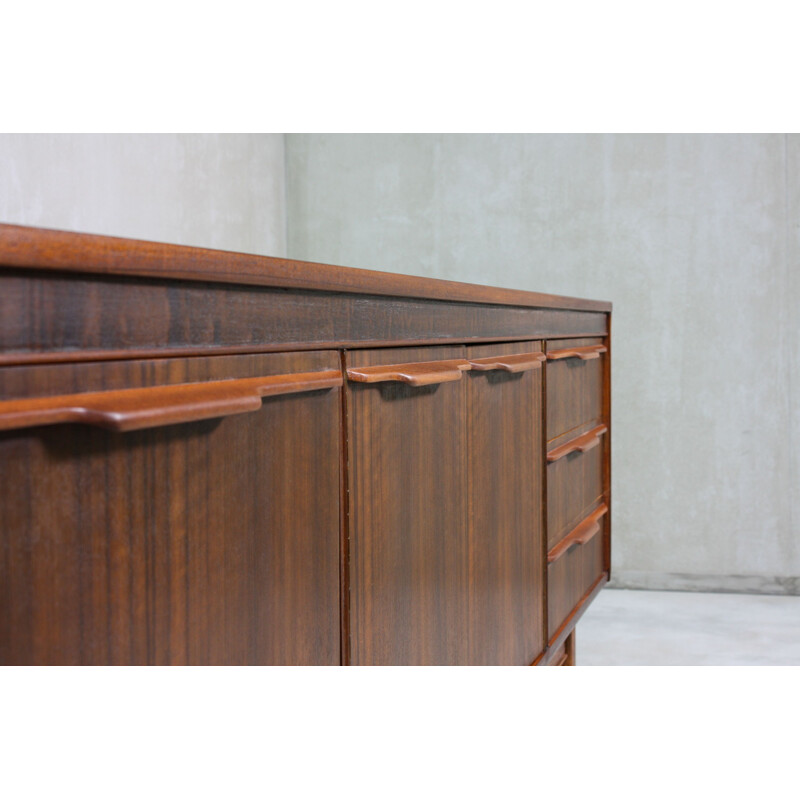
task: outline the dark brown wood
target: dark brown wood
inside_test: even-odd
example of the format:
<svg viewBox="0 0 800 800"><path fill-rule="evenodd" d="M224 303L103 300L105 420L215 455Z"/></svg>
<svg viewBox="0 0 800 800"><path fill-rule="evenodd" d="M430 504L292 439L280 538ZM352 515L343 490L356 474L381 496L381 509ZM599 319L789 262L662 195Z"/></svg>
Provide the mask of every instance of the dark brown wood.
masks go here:
<svg viewBox="0 0 800 800"><path fill-rule="evenodd" d="M568 617L600 578L605 576L604 563L604 547L602 535L594 535L584 544L578 544L553 561L548 564L548 628L551 638L567 620ZM603 521L601 516L599 523L602 532Z"/></svg>
<svg viewBox="0 0 800 800"><path fill-rule="evenodd" d="M548 644L548 648L535 665L547 663L549 654L556 648L563 644L575 629L578 622L596 597L608 582L607 574L603 573L580 600L556 631L552 633Z"/></svg>
<svg viewBox="0 0 800 800"><path fill-rule="evenodd" d="M563 666L576 666L576 633L574 628L566 640L565 645L565 657Z"/></svg>
<svg viewBox="0 0 800 800"><path fill-rule="evenodd" d="M607 327L607 314L361 295L334 294L253 286L169 282L162 280L69 275L31 271L0 271L0 364L170 356L224 354L506 340L584 332L603 335Z"/></svg>
<svg viewBox="0 0 800 800"><path fill-rule="evenodd" d="M548 360L559 360L569 358L577 358L581 360L591 360L599 358L601 354L606 352L606 345L599 344L585 347L577 347L552 350L548 350L546 355Z"/></svg>
<svg viewBox="0 0 800 800"><path fill-rule="evenodd" d="M541 352L527 353L503 354L501 349L501 355L478 358L470 358L469 362L473 370L482 371L502 370L506 372L515 373L533 369L539 369L547 357Z"/></svg>
<svg viewBox="0 0 800 800"><path fill-rule="evenodd" d="M531 666L576 666L575 629L574 624L583 612L582 606L578 608L569 618L569 625L563 626L558 636ZM595 592L599 590L599 585Z"/></svg>
<svg viewBox="0 0 800 800"><path fill-rule="evenodd" d="M600 530L600 518L608 512L606 504L602 504L587 516L554 547L549 551L547 560L549 564L561 558L577 545L586 545Z"/></svg>
<svg viewBox="0 0 800 800"><path fill-rule="evenodd" d="M553 666L553 667L566 665L568 657L566 646L566 643L564 642L550 653L544 666Z"/></svg>
<svg viewBox="0 0 800 800"><path fill-rule="evenodd" d="M604 369L603 358L584 360L576 358L567 358L562 360L548 361L546 368L547 372L547 440L552 444L557 437L567 433L579 433L581 425L597 425L606 421L601 419L603 411L603 375ZM591 339L574 339L561 342L568 349L597 345L599 341ZM552 350L548 344L548 353Z"/></svg>
<svg viewBox="0 0 800 800"><path fill-rule="evenodd" d="M611 422L612 418L611 387L611 316L609 313L608 324L608 335L605 340L607 354L604 359L603 386L603 417L608 428L603 447L603 481L605 502L609 510L605 520L604 533L604 556L606 573L610 581L611 574L612 506L611 461Z"/></svg>
<svg viewBox="0 0 800 800"><path fill-rule="evenodd" d="M0 663L574 664L574 626L610 573L610 304L244 255L0 225Z"/></svg>
<svg viewBox="0 0 800 800"><path fill-rule="evenodd" d="M603 451L598 446L584 454L575 453L548 464L547 469L547 537L548 549L551 549L604 498L603 473Z"/></svg>
<svg viewBox="0 0 800 800"><path fill-rule="evenodd" d="M469 553L467 514L466 385L463 380L430 386L415 387L394 383L369 384L348 382L346 386L348 418L351 664L359 665L463 664L468 663ZM401 348L391 352L394 364L464 359L463 347ZM386 364L385 350L347 352L347 370Z"/></svg>
<svg viewBox="0 0 800 800"><path fill-rule="evenodd" d="M609 313L612 305L604 302L468 284L305 262L112 237L0 224L0 265L27 268L174 279L185 281L262 285L293 289L406 297L526 307L568 309Z"/></svg>
<svg viewBox="0 0 800 800"><path fill-rule="evenodd" d="M461 379L463 372L471 369L470 362L465 359L455 359L435 362L426 362L411 364L402 364L382 365L363 367L348 367L347 376L349 380L364 383L399 382L417 387L442 383Z"/></svg>
<svg viewBox="0 0 800 800"><path fill-rule="evenodd" d="M341 391L340 420L340 505L339 567L340 583L339 587L340 603L340 663L344 666L351 665L350 635L350 586L349 493L347 480L349 459L349 448L347 422L349 416L347 402L347 391ZM340 371L342 375L346 375L346 352L339 352Z"/></svg>
<svg viewBox="0 0 800 800"><path fill-rule="evenodd" d="M592 449L600 444L600 437L608 431L606 424L602 424L593 428L589 431L576 436L566 443L548 451L547 457L548 462L554 462L572 453L578 452L585 453Z"/></svg>
<svg viewBox="0 0 800 800"><path fill-rule="evenodd" d="M541 420L542 370L526 371L520 373L472 372L465 375L467 386L467 416L469 528L469 644L468 663L528 665L544 647L544 561L542 557L543 517L540 499L534 490L543 480L542 448L543 434ZM515 354L529 355L540 349L539 341L509 345L494 345L467 348L467 357L472 364L477 361L519 364Z"/></svg>
<svg viewBox="0 0 800 800"><path fill-rule="evenodd" d="M339 664L339 508L340 388L266 398L258 411L219 420L206 420L122 434L75 424L1 432L0 440L0 664ZM3 397L42 397L80 385L88 389L135 388L337 369L335 352L18 368L0 370Z"/></svg>
<svg viewBox="0 0 800 800"><path fill-rule="evenodd" d="M103 392L76 394L0 402L0 431L57 424L80 423L122 432L220 417L259 410L264 397L326 389L342 385L343 379L338 369L319 372L170 385Z"/></svg>

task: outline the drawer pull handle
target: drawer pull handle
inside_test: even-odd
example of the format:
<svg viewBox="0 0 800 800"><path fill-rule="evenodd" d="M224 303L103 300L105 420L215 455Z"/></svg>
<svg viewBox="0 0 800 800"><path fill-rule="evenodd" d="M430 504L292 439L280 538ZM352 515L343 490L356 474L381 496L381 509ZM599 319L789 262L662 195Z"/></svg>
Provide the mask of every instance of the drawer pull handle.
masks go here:
<svg viewBox="0 0 800 800"><path fill-rule="evenodd" d="M545 353L540 352L529 353L489 357L469 360L473 370L479 371L502 370L511 373L515 373L540 368L546 359Z"/></svg>
<svg viewBox="0 0 800 800"><path fill-rule="evenodd" d="M548 553L547 560L548 564L552 563L576 546L587 544L600 530L600 520L608 511L608 507L603 503L583 520L554 547Z"/></svg>
<svg viewBox="0 0 800 800"><path fill-rule="evenodd" d="M5 401L0 402L0 431L67 423L82 423L121 432L221 417L258 410L264 397L334 388L344 384L341 374L338 370L202 382Z"/></svg>
<svg viewBox="0 0 800 800"><path fill-rule="evenodd" d="M578 347L547 351L547 359L552 360L558 360L575 357L584 360L590 360L599 358L600 354L608 351L606 345L590 345L592 346Z"/></svg>
<svg viewBox="0 0 800 800"><path fill-rule="evenodd" d="M604 423L581 435L580 435L566 443L547 452L547 461L552 463L573 452L579 451L584 453L599 445L601 436L607 432L607 427Z"/></svg>
<svg viewBox="0 0 800 800"><path fill-rule="evenodd" d="M437 384L461 379L463 371L469 371L471 367L470 362L465 359L455 359L446 361L399 364L381 366L353 367L347 368L347 376L352 381L366 383L391 382L400 382L416 387Z"/></svg>

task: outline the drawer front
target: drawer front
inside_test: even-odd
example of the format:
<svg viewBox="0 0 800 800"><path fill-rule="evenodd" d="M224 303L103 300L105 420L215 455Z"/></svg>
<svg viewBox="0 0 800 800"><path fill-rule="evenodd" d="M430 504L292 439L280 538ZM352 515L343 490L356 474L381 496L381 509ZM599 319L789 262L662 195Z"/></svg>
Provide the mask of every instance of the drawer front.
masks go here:
<svg viewBox="0 0 800 800"><path fill-rule="evenodd" d="M560 555L548 565L548 634L551 639L583 597L592 587L604 572L604 553L605 519L602 515L598 520L599 530L584 544L577 543Z"/></svg>
<svg viewBox="0 0 800 800"><path fill-rule="evenodd" d="M547 451L547 530L548 550L552 548L582 520L603 494L603 465L604 449L607 445L606 427L601 425L586 433L573 438L560 447Z"/></svg>
<svg viewBox="0 0 800 800"><path fill-rule="evenodd" d="M547 403L546 411L547 427L547 441L551 442L561 436L600 419L602 415L603 399L603 374L605 354L599 350L605 347L601 338L585 338L587 339L549 340L546 349L548 358L546 369Z"/></svg>

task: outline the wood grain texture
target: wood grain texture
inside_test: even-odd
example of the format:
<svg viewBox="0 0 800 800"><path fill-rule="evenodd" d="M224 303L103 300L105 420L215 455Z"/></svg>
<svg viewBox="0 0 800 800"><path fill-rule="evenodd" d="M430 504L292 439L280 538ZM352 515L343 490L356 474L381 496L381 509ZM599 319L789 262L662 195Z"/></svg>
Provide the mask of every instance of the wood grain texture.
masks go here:
<svg viewBox="0 0 800 800"><path fill-rule="evenodd" d="M544 562L542 557L543 511L537 489L543 480L541 407L542 397L542 370L518 372L471 372L465 375L467 390L469 534L469 664L530 665L544 647ZM515 355L540 351L540 342L524 342L515 344L469 347L466 355L472 364L479 359L505 361L515 365Z"/></svg>
<svg viewBox="0 0 800 800"><path fill-rule="evenodd" d="M586 544L579 544L548 565L547 571L548 589L548 629L551 640L585 596L605 574L604 569L603 517L599 519L601 533L590 538Z"/></svg>
<svg viewBox="0 0 800 800"><path fill-rule="evenodd" d="M0 518L0 663L209 663L516 664L574 662L574 625L610 574L611 480L610 304L244 255L0 225L0 429ZM580 522L603 504L610 509L599 519ZM546 555L569 538L548 568Z"/></svg>
<svg viewBox="0 0 800 800"><path fill-rule="evenodd" d="M471 369L471 363L465 359L455 359L430 362L380 365L364 367L349 367L346 372L348 379L352 381L364 383L399 382L417 387L460 380L463 372ZM387 358L391 359L391 354L387 352Z"/></svg>
<svg viewBox="0 0 800 800"><path fill-rule="evenodd" d="M548 360L560 360L570 358L577 358L580 360L593 360L599 358L601 354L606 353L606 345L598 344L594 345L581 347L574 347L551 350L549 348L546 354Z"/></svg>
<svg viewBox="0 0 800 800"><path fill-rule="evenodd" d="M611 455L612 440L611 435L612 407L612 395L611 358L612 354L611 331L611 317L609 313L608 322L608 334L604 342L607 348L607 353L604 359L603 388L603 418L608 428L603 449L603 481L605 501L609 510L605 520L604 535L604 556L606 573L610 581L611 575L612 507Z"/></svg>
<svg viewBox="0 0 800 800"><path fill-rule="evenodd" d="M338 664L340 660L339 605L339 525L340 389L267 398L256 413L120 434L77 424L0 432L0 664ZM335 369L339 363L335 353L308 354L7 368L0 371L2 397L48 397L71 387L102 390Z"/></svg>
<svg viewBox="0 0 800 800"><path fill-rule="evenodd" d="M603 448L596 448L584 454L576 453L547 465L547 536L548 550L553 548L604 496L603 475Z"/></svg>
<svg viewBox="0 0 800 800"><path fill-rule="evenodd" d="M509 354L500 347L500 353L494 356L469 358L469 363L474 371L491 371L496 370L514 373L535 369L540 369L546 357L541 351Z"/></svg>
<svg viewBox="0 0 800 800"><path fill-rule="evenodd" d="M608 510L607 506L601 503L587 515L565 536L548 552L548 564L555 562L569 552L577 545L585 545L600 532L600 518L606 514Z"/></svg>
<svg viewBox="0 0 800 800"><path fill-rule="evenodd" d="M576 666L575 639L575 629L561 642L547 653L546 659L541 660L543 666Z"/></svg>
<svg viewBox="0 0 800 800"><path fill-rule="evenodd" d="M283 259L134 240L12 225L0 224L0 265L26 268L176 279L187 281L263 285L293 289L395 296L526 307L571 309L588 311L611 312L611 303L416 277Z"/></svg>
<svg viewBox="0 0 800 800"><path fill-rule="evenodd" d="M573 628L565 643L565 658L563 666L576 666L576 633Z"/></svg>
<svg viewBox="0 0 800 800"><path fill-rule="evenodd" d="M552 361L548 360L546 367L547 413L547 441L551 442L566 433L578 432L579 426L591 423L598 424L606 421L601 419L603 411L603 389L604 359L601 357L593 360L583 360L574 358ZM566 349L601 344L600 340L592 339L559 340L558 347ZM548 352L552 349L548 341Z"/></svg>
<svg viewBox="0 0 800 800"><path fill-rule="evenodd" d="M600 592L608 583L608 575L604 572L583 596L556 631L551 632L548 648L536 665L542 665L546 664L554 648L560 647L576 629L576 626L580 619Z"/></svg>
<svg viewBox="0 0 800 800"><path fill-rule="evenodd" d="M463 380L418 388L395 383L347 383L351 663L358 665L468 664L469 550L467 519L466 384ZM463 347L401 348L391 351L392 363L464 359ZM386 350L347 352L346 367L358 368L386 364Z"/></svg>
<svg viewBox="0 0 800 800"><path fill-rule="evenodd" d="M72 423L86 424L121 432L222 417L261 409L263 397L275 396L333 388L343 385L343 377L337 369L322 372L296 373L285 375L233 379L91 393L85 393L0 402L0 431L38 426Z"/></svg>
<svg viewBox="0 0 800 800"><path fill-rule="evenodd" d="M600 438L609 430L605 424L601 424L588 431L571 437L569 441L552 449L547 451L547 462L553 462L575 453L585 453L594 448L600 445Z"/></svg>
<svg viewBox="0 0 800 800"><path fill-rule="evenodd" d="M0 364L109 359L196 354L287 351L530 338L582 333L606 333L607 314L413 299L340 294L251 286L238 286L36 272L0 271Z"/></svg>

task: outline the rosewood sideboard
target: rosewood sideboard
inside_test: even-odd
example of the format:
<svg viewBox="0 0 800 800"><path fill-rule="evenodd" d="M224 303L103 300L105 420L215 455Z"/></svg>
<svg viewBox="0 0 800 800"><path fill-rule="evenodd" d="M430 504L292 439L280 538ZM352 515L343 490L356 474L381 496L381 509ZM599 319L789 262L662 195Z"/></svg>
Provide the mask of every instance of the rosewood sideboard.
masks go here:
<svg viewBox="0 0 800 800"><path fill-rule="evenodd" d="M575 663L574 627L610 575L610 303L124 239L0 225L0 664L23 664L569 665Z"/></svg>

